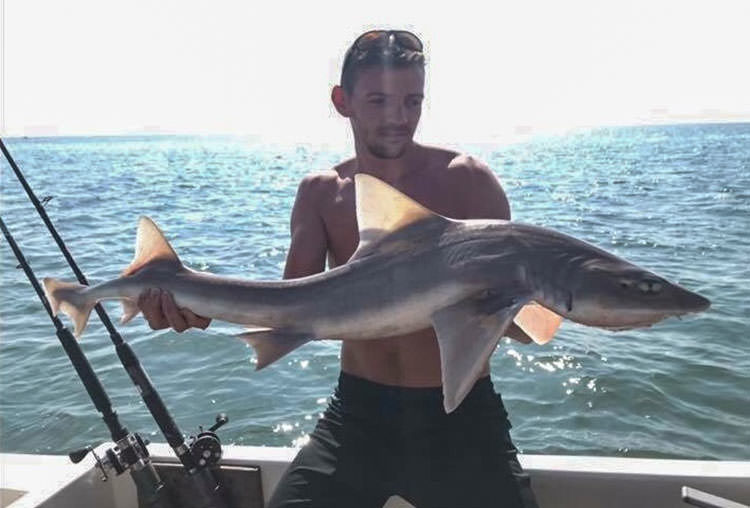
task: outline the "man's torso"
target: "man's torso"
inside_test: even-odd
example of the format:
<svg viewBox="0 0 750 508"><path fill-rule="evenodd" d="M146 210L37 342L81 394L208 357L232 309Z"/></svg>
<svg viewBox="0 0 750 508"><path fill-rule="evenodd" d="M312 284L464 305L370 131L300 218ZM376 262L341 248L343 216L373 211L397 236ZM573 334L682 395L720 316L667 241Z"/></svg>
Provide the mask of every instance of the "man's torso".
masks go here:
<svg viewBox="0 0 750 508"><path fill-rule="evenodd" d="M441 382L440 355L434 329L429 328L405 335L365 341L343 341L341 356L342 370L347 373L384 384L413 387L439 386ZM356 249L359 241L355 209L354 181L353 176L357 172L356 159L351 159L320 175L322 181L319 212L326 230L329 266L333 267L346 263ZM422 155L419 159L423 162L396 181L387 182L396 188L438 214L457 219L465 218L467 198L452 178L451 167L461 160L457 153L440 149L421 147Z"/></svg>

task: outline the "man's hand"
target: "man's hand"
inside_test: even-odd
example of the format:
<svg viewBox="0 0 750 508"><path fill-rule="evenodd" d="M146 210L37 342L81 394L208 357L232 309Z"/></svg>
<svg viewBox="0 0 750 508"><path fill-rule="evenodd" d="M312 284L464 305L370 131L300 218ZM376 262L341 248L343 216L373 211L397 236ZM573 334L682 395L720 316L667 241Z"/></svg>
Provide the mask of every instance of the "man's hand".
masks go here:
<svg viewBox="0 0 750 508"><path fill-rule="evenodd" d="M150 327L154 330L164 329L170 327L177 332L180 333L192 327L206 329L212 320L196 315L188 309L178 308L170 292L155 288L145 290L139 295L138 302L138 307L142 312Z"/></svg>

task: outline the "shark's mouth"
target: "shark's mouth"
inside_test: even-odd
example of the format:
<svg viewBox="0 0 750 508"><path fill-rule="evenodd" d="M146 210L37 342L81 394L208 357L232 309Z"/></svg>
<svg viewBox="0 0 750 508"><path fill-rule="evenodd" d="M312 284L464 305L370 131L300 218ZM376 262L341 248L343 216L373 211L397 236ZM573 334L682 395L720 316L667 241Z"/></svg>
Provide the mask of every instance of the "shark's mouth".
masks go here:
<svg viewBox="0 0 750 508"><path fill-rule="evenodd" d="M649 319L641 321L635 321L620 325L607 325L603 324L591 325L589 326L594 326L612 331L623 331L638 328L648 328L665 319L670 317L674 317L678 319L682 319L682 316L699 312L697 311L684 311L680 313L674 312L662 314L655 318L653 317Z"/></svg>
<svg viewBox="0 0 750 508"><path fill-rule="evenodd" d="M611 331L625 331L637 328L647 328L653 326L657 321L650 321L646 322L636 323L630 324L617 326L613 326L593 325L594 326L605 329Z"/></svg>

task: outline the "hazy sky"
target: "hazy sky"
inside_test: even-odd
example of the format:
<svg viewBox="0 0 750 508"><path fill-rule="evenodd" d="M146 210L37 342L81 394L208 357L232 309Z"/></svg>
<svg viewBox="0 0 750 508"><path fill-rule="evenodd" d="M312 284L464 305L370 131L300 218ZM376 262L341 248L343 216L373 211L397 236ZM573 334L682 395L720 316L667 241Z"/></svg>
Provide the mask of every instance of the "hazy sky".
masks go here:
<svg viewBox="0 0 750 508"><path fill-rule="evenodd" d="M438 8L435 2L408 0L366 2L206 1L4 0L4 68L2 126L7 135L132 133L142 131L258 134L271 141L309 141L336 144L349 138L348 125L329 104L330 87L338 81L342 56L353 39L367 28L409 28L425 41L428 62L427 97L418 139L426 142L502 140L515 133L592 125L705 120L750 120L750 4L747 0L691 2L687 0L511 2L449 2Z"/></svg>

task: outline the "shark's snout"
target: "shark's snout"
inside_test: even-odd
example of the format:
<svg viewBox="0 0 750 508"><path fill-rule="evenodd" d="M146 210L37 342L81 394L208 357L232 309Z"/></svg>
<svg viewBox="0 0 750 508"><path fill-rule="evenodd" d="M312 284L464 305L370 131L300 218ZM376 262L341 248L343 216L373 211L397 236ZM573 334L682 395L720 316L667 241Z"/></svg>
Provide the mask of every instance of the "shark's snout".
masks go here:
<svg viewBox="0 0 750 508"><path fill-rule="evenodd" d="M698 294L681 288L682 290L678 298L681 307L685 309L685 313L701 312L709 308L711 304L710 300Z"/></svg>
<svg viewBox="0 0 750 508"><path fill-rule="evenodd" d="M649 271L643 270L632 264L620 260L600 259L592 263L581 273L578 284L573 291L572 310L566 316L579 323L619 330L652 325L668 317L697 313L707 309L711 302L707 299Z"/></svg>
<svg viewBox="0 0 750 508"><path fill-rule="evenodd" d="M638 302L642 305L650 305L661 308L672 307L672 311L677 314L683 314L703 311L710 307L711 301L702 296L645 271L645 273L631 274L620 279L620 288L632 297L644 299Z"/></svg>

